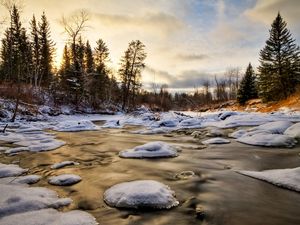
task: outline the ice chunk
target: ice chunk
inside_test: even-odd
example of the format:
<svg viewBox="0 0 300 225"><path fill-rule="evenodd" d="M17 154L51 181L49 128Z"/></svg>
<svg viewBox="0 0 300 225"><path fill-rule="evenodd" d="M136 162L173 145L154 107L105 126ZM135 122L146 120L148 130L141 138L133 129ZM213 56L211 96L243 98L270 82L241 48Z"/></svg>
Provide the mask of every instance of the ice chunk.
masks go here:
<svg viewBox="0 0 300 225"><path fill-rule="evenodd" d="M146 208L167 209L178 205L179 203L174 196L175 194L169 187L159 182L151 180L137 180L139 181L134 181L117 184L105 191L104 196L104 200L109 206L123 208Z"/></svg>
<svg viewBox="0 0 300 225"><path fill-rule="evenodd" d="M230 134L229 133L229 137L235 138L236 139L241 137L247 133L247 131L243 129L239 130L238 130Z"/></svg>
<svg viewBox="0 0 300 225"><path fill-rule="evenodd" d="M277 186L281 187L300 192L300 167L296 167L298 168L286 169L277 169L261 171L262 172L254 171L237 171L238 173L255 178L271 183Z"/></svg>
<svg viewBox="0 0 300 225"><path fill-rule="evenodd" d="M164 142L156 141L158 142L150 142L143 145L138 146L132 149L125 150L120 152L119 155L120 157L129 158L149 158L168 157L176 157L177 153L176 148Z"/></svg>
<svg viewBox="0 0 300 225"><path fill-rule="evenodd" d="M60 122L57 126L54 127L54 130L64 132L82 131L92 131L100 129L95 124L88 120L73 121L73 120L71 121L64 121Z"/></svg>
<svg viewBox="0 0 300 225"><path fill-rule="evenodd" d="M89 214L83 211L75 210L68 212L60 212L56 210L52 209L44 209L22 213L4 217L4 218L0 219L0 224L11 225L16 225L21 223L28 225L96 225L98 224L93 217Z"/></svg>
<svg viewBox="0 0 300 225"><path fill-rule="evenodd" d="M278 134L274 134L261 132L259 133L249 134L249 133L237 139L237 141L243 143L251 145L263 146L274 147L293 147L297 142L295 139L286 135Z"/></svg>
<svg viewBox="0 0 300 225"><path fill-rule="evenodd" d="M218 115L219 119L224 120L228 118L229 117L234 116L232 115L237 115L240 113L233 111L227 111L223 112Z"/></svg>
<svg viewBox="0 0 300 225"><path fill-rule="evenodd" d="M35 187L28 187L20 185L0 184L0 191L1 189L0 196L1 196L0 201L0 217L8 216L13 214L31 211L47 208L57 208L68 205L73 201L68 198L62 199L58 198L56 192L50 190L45 188Z"/></svg>
<svg viewBox="0 0 300 225"><path fill-rule="evenodd" d="M0 178L5 177L19 176L20 175L28 171L28 169L24 169L18 166L19 165L9 164L4 164L0 163Z"/></svg>
<svg viewBox="0 0 300 225"><path fill-rule="evenodd" d="M177 120L173 120L169 119L167 120L163 120L158 122L157 125L159 127L176 127L178 123L178 122Z"/></svg>
<svg viewBox="0 0 300 225"><path fill-rule="evenodd" d="M230 143L230 140L229 140L222 138L213 138L203 141L202 142L202 143L207 145L210 144L226 144Z"/></svg>
<svg viewBox="0 0 300 225"><path fill-rule="evenodd" d="M72 161L64 161L62 162L53 164L51 167L51 169L57 169L62 168L66 166L75 165L79 165L79 163Z"/></svg>
<svg viewBox="0 0 300 225"><path fill-rule="evenodd" d="M75 184L81 181L81 177L77 175L71 174L64 174L62 175L54 176L49 178L48 183L49 181L49 184L61 186L67 186Z"/></svg>
<svg viewBox="0 0 300 225"><path fill-rule="evenodd" d="M255 127L249 130L251 131L258 130L262 130L267 131L273 134L283 134L285 130L291 126L292 126L292 123L289 121L274 121L276 122L271 122L263 124L259 126Z"/></svg>
<svg viewBox="0 0 300 225"><path fill-rule="evenodd" d="M41 176L37 175L28 175L26 176L12 177L8 177L0 179L0 183L3 184L33 184L38 182L41 178Z"/></svg>
<svg viewBox="0 0 300 225"><path fill-rule="evenodd" d="M191 119L186 119L182 121L179 123L179 127L188 128L186 127L195 128L200 128L201 126L202 120L197 118L189 118Z"/></svg>
<svg viewBox="0 0 300 225"><path fill-rule="evenodd" d="M293 125L287 129L284 133L284 134L294 138L300 139L300 123L297 123Z"/></svg>

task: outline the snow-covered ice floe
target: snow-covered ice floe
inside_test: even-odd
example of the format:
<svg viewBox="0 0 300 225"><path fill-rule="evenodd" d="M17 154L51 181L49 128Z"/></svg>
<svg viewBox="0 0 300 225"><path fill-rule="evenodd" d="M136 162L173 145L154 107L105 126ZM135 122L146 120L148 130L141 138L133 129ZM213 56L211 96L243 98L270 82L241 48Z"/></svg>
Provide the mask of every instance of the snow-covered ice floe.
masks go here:
<svg viewBox="0 0 300 225"><path fill-rule="evenodd" d="M284 134L292 137L298 139L300 139L300 123L297 123L291 126L286 130L285 130Z"/></svg>
<svg viewBox="0 0 300 225"><path fill-rule="evenodd" d="M277 186L295 191L300 192L300 167L296 167L298 168L286 169L276 169L260 171L237 171L238 173L255 178L268 182Z"/></svg>
<svg viewBox="0 0 300 225"><path fill-rule="evenodd" d="M228 135L229 137L234 138L236 139L241 137L245 135L247 132L247 131L243 129L240 129Z"/></svg>
<svg viewBox="0 0 300 225"><path fill-rule="evenodd" d="M202 140L202 144L208 145L209 144L226 144L230 143L230 140L222 138L220 138L216 137L218 138L213 138L203 141Z"/></svg>
<svg viewBox="0 0 300 225"><path fill-rule="evenodd" d="M37 187L30 187L27 185L36 182L41 178L37 175L31 175L15 177L7 177L10 176L17 176L27 171L27 169L23 169L15 165L9 164L10 165L0 164L2 169L5 168L5 178L0 178L0 224L11 225L23 224L30 225L57 225L55 224L64 225L94 225L98 224L93 216L85 212L76 210L68 212L60 212L55 209L57 209L68 205L73 201L69 198L59 198L56 192L45 188Z"/></svg>
<svg viewBox="0 0 300 225"><path fill-rule="evenodd" d="M179 203L175 197L175 193L167 186L159 182L151 180L137 180L139 181L134 181L117 184L105 191L104 196L104 200L109 206L121 208L145 208L164 209L168 209L178 205Z"/></svg>
<svg viewBox="0 0 300 225"><path fill-rule="evenodd" d="M18 132L20 133L12 132L8 132L0 134L0 141L3 141L9 143L13 143L13 144L18 146L19 147L15 147L7 148L5 151L6 154L11 154L20 152L25 151L37 152L53 150L65 145L65 142L55 139L55 136L47 133L39 131L38 133L26 132Z"/></svg>
<svg viewBox="0 0 300 225"><path fill-rule="evenodd" d="M18 166L19 165L9 164L4 164L0 163L0 178L7 177L18 176L23 174L27 172L28 170L29 169L24 169Z"/></svg>
<svg viewBox="0 0 300 225"><path fill-rule="evenodd" d="M274 122L270 122L260 125L249 130L250 131L255 131L257 130L266 131L273 134L283 134L287 128L288 128L293 125L293 123L289 121L276 121Z"/></svg>
<svg viewBox="0 0 300 225"><path fill-rule="evenodd" d="M274 147L292 147L296 145L297 141L293 138L286 135L268 133L263 131L261 132L257 132L250 134L248 133L237 139L237 141L246 144L259 146Z"/></svg>
<svg viewBox="0 0 300 225"><path fill-rule="evenodd" d="M118 156L125 158L150 158L169 157L175 157L177 156L177 152L176 147L175 147L164 142L158 141L156 142L150 142L143 145L138 146L132 149L125 150L120 152Z"/></svg>
<svg viewBox="0 0 300 225"><path fill-rule="evenodd" d="M62 162L56 163L51 166L51 169L59 169L64 167L67 166L75 165L79 165L79 163L72 161L64 161Z"/></svg>
<svg viewBox="0 0 300 225"><path fill-rule="evenodd" d="M74 120L71 120L67 121L63 121L59 122L56 126L54 126L53 130L63 132L68 132L85 131L92 131L99 130L99 127L89 120L82 120L78 121Z"/></svg>
<svg viewBox="0 0 300 225"><path fill-rule="evenodd" d="M7 177L0 179L0 184L34 184L38 182L41 178L41 176L37 175L28 175L24 176L12 177Z"/></svg>
<svg viewBox="0 0 300 225"><path fill-rule="evenodd" d="M81 181L82 180L80 176L72 174L65 174L61 175L55 176L49 178L48 183L53 185L62 186L67 186L75 184Z"/></svg>

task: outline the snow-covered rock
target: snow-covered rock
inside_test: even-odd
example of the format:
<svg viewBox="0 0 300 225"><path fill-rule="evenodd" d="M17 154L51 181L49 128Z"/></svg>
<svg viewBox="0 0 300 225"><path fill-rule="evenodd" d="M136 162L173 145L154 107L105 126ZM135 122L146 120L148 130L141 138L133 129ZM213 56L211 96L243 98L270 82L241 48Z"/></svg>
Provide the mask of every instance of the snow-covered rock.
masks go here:
<svg viewBox="0 0 300 225"><path fill-rule="evenodd" d="M255 178L271 183L277 186L281 187L300 192L300 167L296 167L298 168L286 169L278 169L268 170L257 172L259 171L237 171L238 173Z"/></svg>
<svg viewBox="0 0 300 225"><path fill-rule="evenodd" d="M51 169L57 169L62 168L66 166L77 165L79 165L79 163L72 161L64 161L62 162L56 163L51 166Z"/></svg>
<svg viewBox="0 0 300 225"><path fill-rule="evenodd" d="M0 163L0 178L5 177L19 176L20 175L27 172L28 170L29 169L24 169L18 166L19 165L9 164L4 164Z"/></svg>
<svg viewBox="0 0 300 225"><path fill-rule="evenodd" d="M251 145L263 146L272 147L293 147L297 142L295 139L286 135L278 134L274 134L262 132L258 133L250 134L249 133L237 139L237 141L243 143Z"/></svg>
<svg viewBox="0 0 300 225"><path fill-rule="evenodd" d="M49 178L48 183L54 185L63 186L67 186L75 184L81 181L81 177L77 175L71 174L65 174L61 175L55 176Z"/></svg>
<svg viewBox="0 0 300 225"><path fill-rule="evenodd" d="M179 124L178 126L184 128L200 128L201 126L202 120L198 118L190 118L188 119L182 120Z"/></svg>
<svg viewBox="0 0 300 225"><path fill-rule="evenodd" d="M5 218L0 219L0 224L11 225L16 225L21 223L25 225L81 225L97 225L96 219L89 214L83 211L75 210L67 212L60 212L56 210L52 209L43 209L16 214L4 217Z"/></svg>
<svg viewBox="0 0 300 225"><path fill-rule="evenodd" d="M287 129L284 133L284 134L294 138L300 139L300 123L297 123L293 125Z"/></svg>
<svg viewBox="0 0 300 225"><path fill-rule="evenodd" d="M230 143L230 140L222 138L212 138L204 141L202 141L202 144L208 145L209 144L226 144Z"/></svg>
<svg viewBox="0 0 300 225"><path fill-rule="evenodd" d="M81 120L79 121L71 120L69 121L61 121L58 125L54 127L54 130L62 132L68 132L85 131L91 131L98 130L99 128L99 127L95 125L95 124L88 120Z"/></svg>
<svg viewBox="0 0 300 225"><path fill-rule="evenodd" d="M137 180L139 181L134 181L117 184L105 191L104 196L104 200L109 206L123 208L144 208L167 209L176 206L180 203L175 199L175 193L167 186L159 182L151 180Z"/></svg>
<svg viewBox="0 0 300 225"><path fill-rule="evenodd" d="M0 184L33 184L38 182L41 178L41 176L37 175L29 175L25 176L13 177L8 177L0 179Z"/></svg>
<svg viewBox="0 0 300 225"><path fill-rule="evenodd" d="M138 146L132 149L125 150L120 152L118 156L125 158L149 158L168 157L176 157L177 153L176 148L164 142L158 141L156 142L150 142L143 145Z"/></svg>
<svg viewBox="0 0 300 225"><path fill-rule="evenodd" d="M249 130L251 131L260 130L267 131L273 134L283 134L287 128L288 128L294 124L289 121L274 121L276 122L271 122L260 125Z"/></svg>

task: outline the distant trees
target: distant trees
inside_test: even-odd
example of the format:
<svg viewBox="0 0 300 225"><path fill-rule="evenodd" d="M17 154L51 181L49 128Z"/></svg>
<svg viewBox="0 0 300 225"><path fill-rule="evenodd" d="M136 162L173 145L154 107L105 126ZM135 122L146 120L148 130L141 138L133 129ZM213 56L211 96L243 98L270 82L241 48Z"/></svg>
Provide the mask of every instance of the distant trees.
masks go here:
<svg viewBox="0 0 300 225"><path fill-rule="evenodd" d="M237 102L243 105L249 100L258 97L257 94L256 79L254 71L252 66L250 62L243 77L239 87L237 95Z"/></svg>
<svg viewBox="0 0 300 225"><path fill-rule="evenodd" d="M279 100L280 99L286 98L295 91L295 87L300 81L300 60L299 56L300 52L299 47L295 43L295 39L293 39L291 34L287 28L287 24L281 17L279 12L272 24L269 32L270 36L266 43L265 47L260 51L260 65L258 68L259 73L258 78L259 96L265 101Z"/></svg>
<svg viewBox="0 0 300 225"><path fill-rule="evenodd" d="M141 87L140 77L141 79L141 73L145 66L144 60L145 60L147 55L145 51L145 45L141 41L137 40L129 43L128 49L125 51L124 55L121 60L121 63L119 71L119 75L121 79L122 87L122 109L124 110L127 106L131 106L135 107L135 99L138 92Z"/></svg>

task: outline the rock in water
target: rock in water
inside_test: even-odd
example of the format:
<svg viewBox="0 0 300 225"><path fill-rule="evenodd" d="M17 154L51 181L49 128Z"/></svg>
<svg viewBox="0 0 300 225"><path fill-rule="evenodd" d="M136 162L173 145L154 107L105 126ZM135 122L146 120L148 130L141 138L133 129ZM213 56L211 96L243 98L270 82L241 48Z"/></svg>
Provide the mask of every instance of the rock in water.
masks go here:
<svg viewBox="0 0 300 225"><path fill-rule="evenodd" d="M210 139L209 139L205 141L202 142L202 144L207 144L205 145L212 144L226 144L230 143L230 141L226 139L222 138L212 138Z"/></svg>
<svg viewBox="0 0 300 225"><path fill-rule="evenodd" d="M54 176L49 178L49 181L48 179L49 184L61 186L67 186L75 184L81 181L81 177L77 175L71 174L62 174L64 175Z"/></svg>
<svg viewBox="0 0 300 225"><path fill-rule="evenodd" d="M159 182L151 180L137 180L139 181L134 181L117 184L105 191L104 196L104 200L109 206L121 208L145 208L164 209L168 209L177 206L179 203L174 196L175 194L169 187Z"/></svg>

